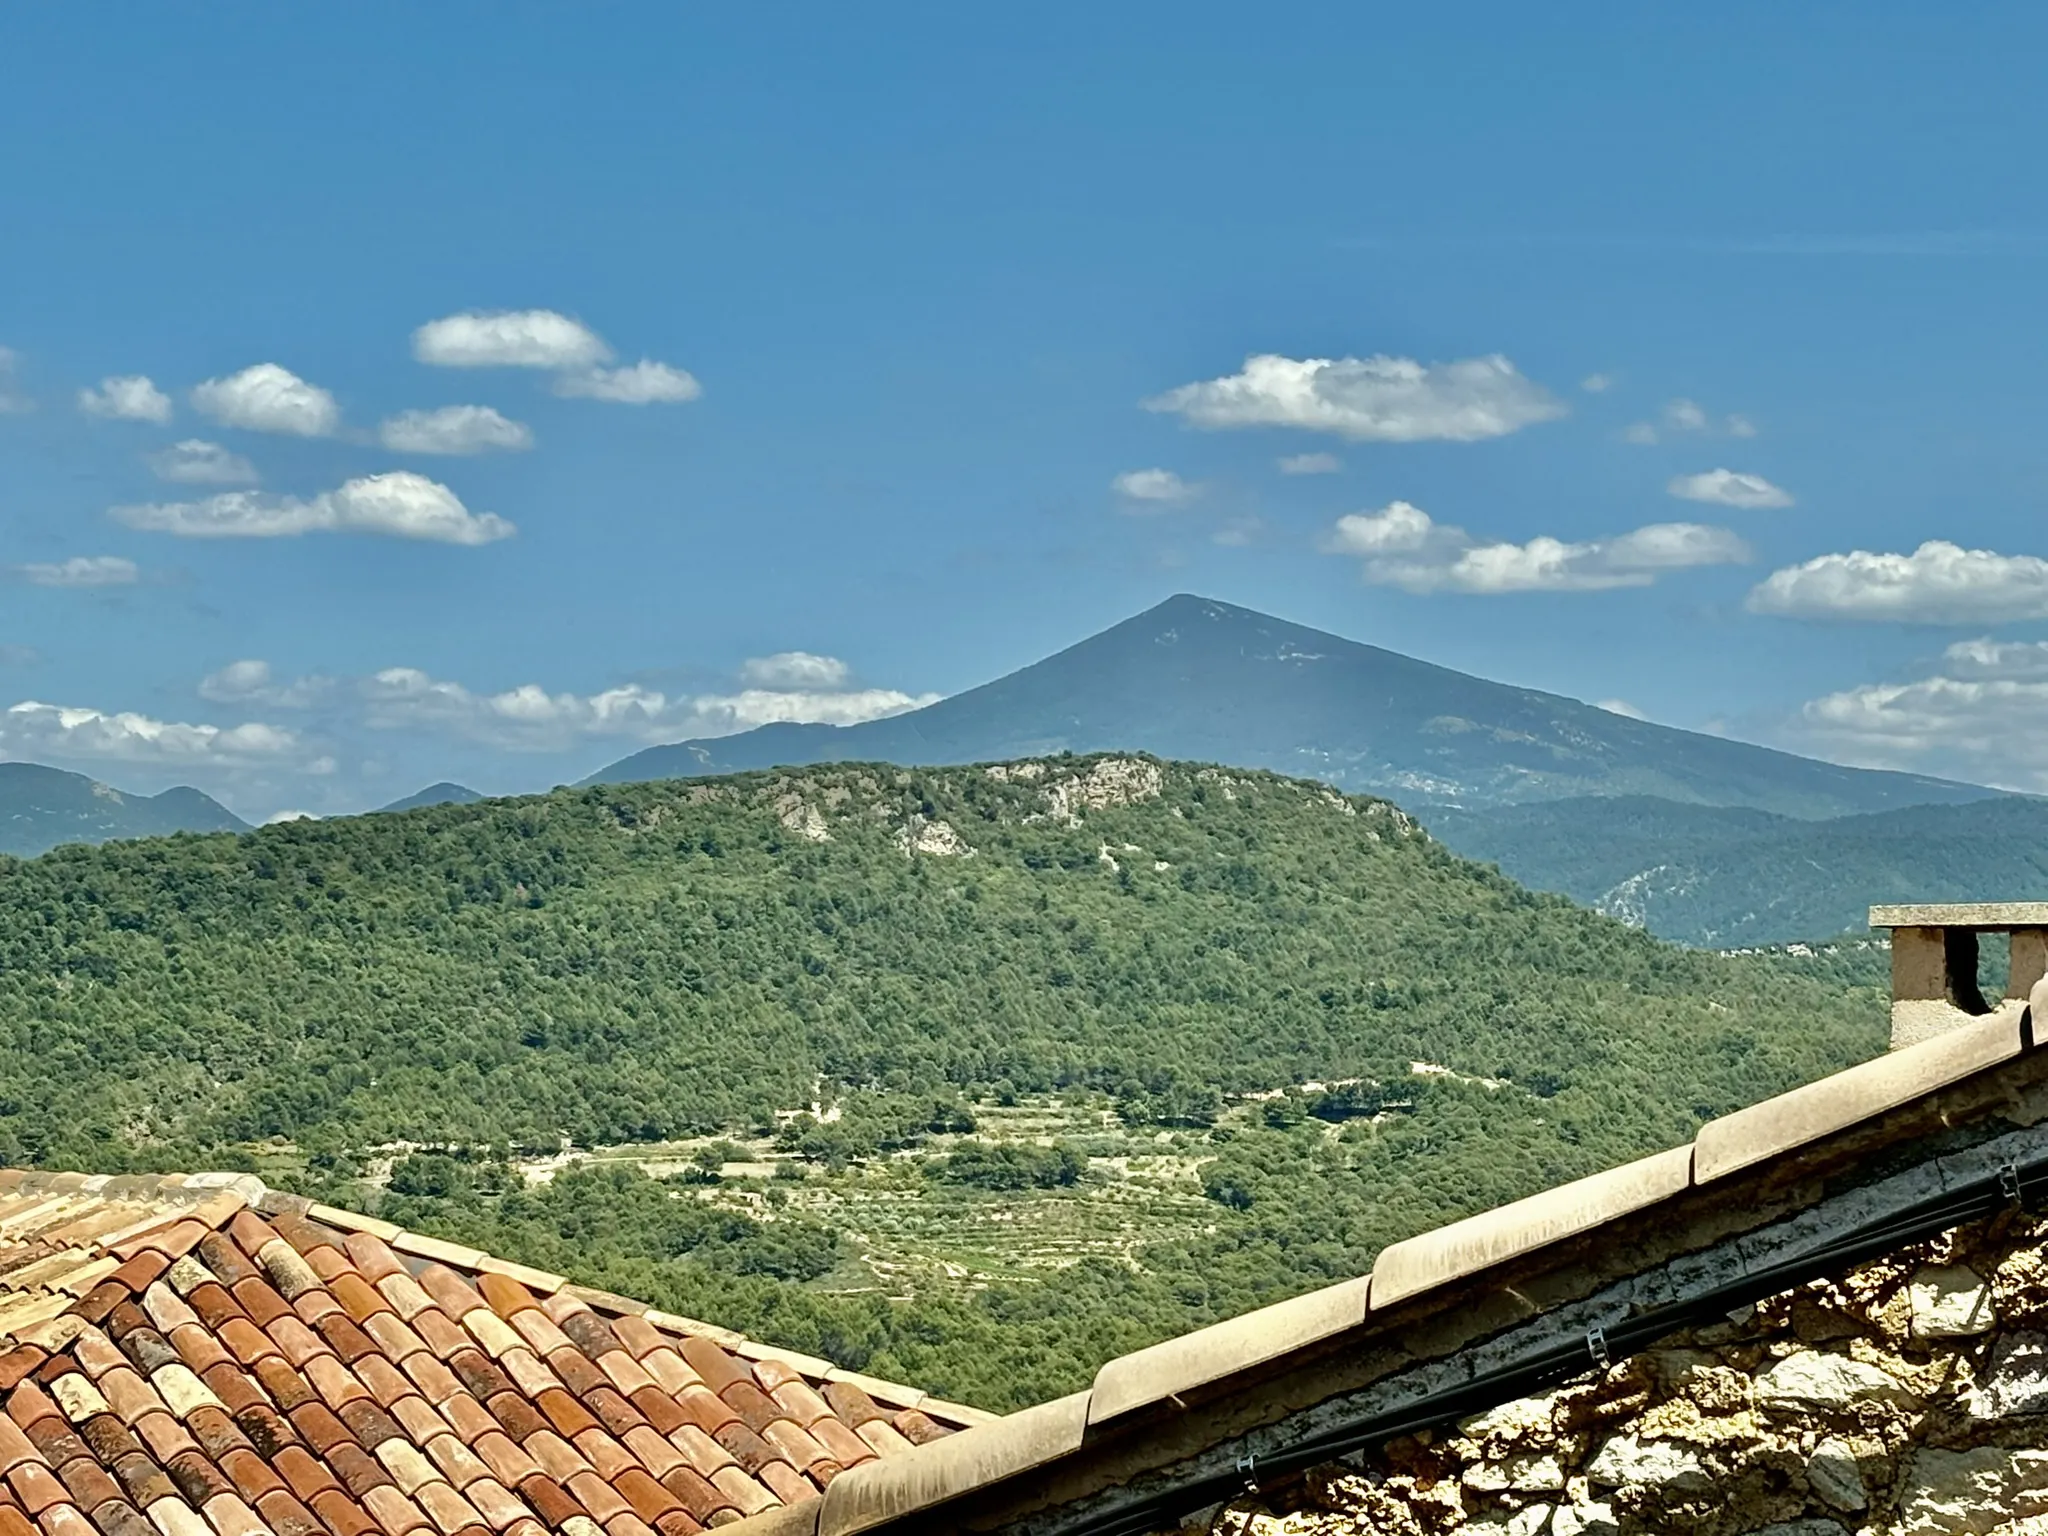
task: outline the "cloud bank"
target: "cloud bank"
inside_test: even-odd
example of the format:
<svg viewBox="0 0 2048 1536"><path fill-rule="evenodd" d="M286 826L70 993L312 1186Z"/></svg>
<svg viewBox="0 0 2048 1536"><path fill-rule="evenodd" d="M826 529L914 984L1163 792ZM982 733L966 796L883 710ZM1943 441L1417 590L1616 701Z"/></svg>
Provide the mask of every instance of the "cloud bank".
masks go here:
<svg viewBox="0 0 2048 1536"><path fill-rule="evenodd" d="M1188 501L1198 494L1200 487L1185 480L1172 470L1156 467L1118 474L1112 481L1112 489L1127 502L1145 504L1155 508Z"/></svg>
<svg viewBox="0 0 2048 1536"><path fill-rule="evenodd" d="M135 584L139 579L139 568L133 560L115 556L78 556L56 563L29 563L14 567L16 574L32 585L63 588L91 588Z"/></svg>
<svg viewBox="0 0 2048 1536"><path fill-rule="evenodd" d="M528 426L507 418L492 407L474 405L455 405L432 410L409 411L385 419L379 427L379 441L391 451L435 455L472 455L492 451L523 451L533 447L533 434Z"/></svg>
<svg viewBox="0 0 2048 1536"><path fill-rule="evenodd" d="M416 360L436 367L510 367L540 369L556 373L552 388L557 396L635 405L688 402L702 395L701 383L687 371L651 359L613 368L614 351L606 341L583 322L549 309L497 312L465 312L428 322L413 333L412 346Z"/></svg>
<svg viewBox="0 0 2048 1536"><path fill-rule="evenodd" d="M156 424L168 423L173 413L172 400L145 375L106 377L97 387L80 390L77 397L78 408L86 414L104 419L138 421Z"/></svg>
<svg viewBox="0 0 2048 1536"><path fill-rule="evenodd" d="M227 377L205 381L192 390L192 403L200 412L222 425L257 432L316 438L333 436L339 429L342 415L336 399L326 390L312 384L277 364L264 362Z"/></svg>
<svg viewBox="0 0 2048 1536"><path fill-rule="evenodd" d="M293 537L315 532L347 532L390 536L473 547L513 536L515 525L491 513L471 513L448 487L411 472L399 471L349 481L337 489L308 499L248 491L227 492L194 502L138 504L113 508L111 515L131 527L195 538L248 538Z"/></svg>
<svg viewBox="0 0 2048 1536"><path fill-rule="evenodd" d="M259 477L251 461L218 444L198 439L185 439L167 449L148 455L146 461L157 478L173 483L243 485L254 484Z"/></svg>
<svg viewBox="0 0 2048 1536"><path fill-rule="evenodd" d="M1910 554L1853 551L1825 555L1773 572L1750 593L1746 606L1755 613L1817 620L1938 625L1991 624L2048 617L2048 559L1968 549L1940 540L1925 542Z"/></svg>
<svg viewBox="0 0 2048 1536"><path fill-rule="evenodd" d="M1143 402L1145 409L1178 415L1186 424L1206 430L1252 427L1286 427L1334 434L1356 442L1475 441L1504 435L1567 414L1563 404L1500 355L1434 365L1391 356L1292 359L1273 353L1248 357L1240 373L1173 389Z"/></svg>
<svg viewBox="0 0 2048 1536"><path fill-rule="evenodd" d="M1651 585L1662 573L1678 569L1745 563L1751 556L1747 544L1729 530L1691 523L1652 524L1609 538L1573 542L1542 535L1524 542L1482 542L1459 527L1439 523L1408 501L1396 501L1375 512L1351 514L1338 519L1324 543L1326 552L1360 557L1365 580L1420 594L1448 592L1482 595L1539 591L1595 591Z"/></svg>
<svg viewBox="0 0 2048 1536"><path fill-rule="evenodd" d="M1778 509L1793 506L1794 497L1762 476L1720 468L1707 472L1676 477L1667 484L1668 493L1677 498L1742 510Z"/></svg>

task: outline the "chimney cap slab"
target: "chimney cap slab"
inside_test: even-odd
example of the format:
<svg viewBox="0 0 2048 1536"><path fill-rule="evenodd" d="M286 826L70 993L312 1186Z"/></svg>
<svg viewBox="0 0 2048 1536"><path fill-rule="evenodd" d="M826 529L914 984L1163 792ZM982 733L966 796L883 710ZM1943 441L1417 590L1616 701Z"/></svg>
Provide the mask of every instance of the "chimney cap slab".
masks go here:
<svg viewBox="0 0 2048 1536"><path fill-rule="evenodd" d="M2048 928L2048 902L2005 902L2001 903L1937 903L1871 906L1868 925L1873 928L1963 928L1987 930L2004 930L2016 928Z"/></svg>

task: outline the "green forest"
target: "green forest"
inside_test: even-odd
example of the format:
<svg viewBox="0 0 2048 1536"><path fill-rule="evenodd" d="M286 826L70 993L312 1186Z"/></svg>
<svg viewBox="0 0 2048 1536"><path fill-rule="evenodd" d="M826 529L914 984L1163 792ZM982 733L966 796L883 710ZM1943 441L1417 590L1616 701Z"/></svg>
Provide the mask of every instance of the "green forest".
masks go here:
<svg viewBox="0 0 2048 1536"><path fill-rule="evenodd" d="M1877 1052L1886 1034L1880 996L1836 973L1677 949L1452 856L1391 805L1268 774L1127 759L1065 758L1020 768L907 770L870 764L560 791L546 796L63 850L5 866L0 888L0 1161L86 1169L260 1167L270 1178L862 1368L999 1408L1070 1389L1114 1353L1362 1269L1388 1240L1686 1138L1698 1122ZM623 1166L588 1167L528 1188L513 1162L562 1148L720 1136L769 1137L818 1176L947 1140L921 1175L950 1199L1025 1198L1091 1178L1082 1149L978 1147L975 1108L1031 1096L1099 1097L1126 1124L1188 1145L1214 1219L1132 1262L1080 1261L1052 1284L1004 1283L911 1304L817 1287L854 1240L769 1200L762 1220L696 1200L693 1171L658 1180ZM374 1179L396 1142L430 1146Z"/></svg>

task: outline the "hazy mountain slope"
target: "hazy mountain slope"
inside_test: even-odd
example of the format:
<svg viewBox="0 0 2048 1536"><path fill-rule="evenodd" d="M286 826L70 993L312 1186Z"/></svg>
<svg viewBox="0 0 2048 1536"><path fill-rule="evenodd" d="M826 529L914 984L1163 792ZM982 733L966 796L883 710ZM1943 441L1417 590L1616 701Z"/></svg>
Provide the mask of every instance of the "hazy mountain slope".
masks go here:
<svg viewBox="0 0 2048 1536"><path fill-rule="evenodd" d="M594 775L591 782L621 782L851 759L930 764L988 761L1063 751L1129 750L1314 776L1351 790L1385 795L1416 810L1434 804L1495 805L1591 794L1643 794L1702 804L1747 806L1808 818L1909 804L1982 798L1992 791L1918 776L1853 769L1623 717L1570 699L1495 683L1208 599L1181 595L1035 665L910 714L850 727L777 724L734 736L647 749Z"/></svg>
<svg viewBox="0 0 2048 1536"><path fill-rule="evenodd" d="M382 812L398 812L445 804L471 804L486 798L479 792L451 781L442 781L379 808Z"/></svg>
<svg viewBox="0 0 2048 1536"><path fill-rule="evenodd" d="M246 830L248 825L198 790L179 785L154 796L131 796L79 774L30 763L0 763L0 853L29 858L65 843L96 843L109 840L167 835L181 831L205 832Z"/></svg>
<svg viewBox="0 0 2048 1536"><path fill-rule="evenodd" d="M1957 805L1929 805L1806 823L1739 809L1687 806L1649 799L1577 799L1467 813L1439 812L1430 817L1431 828L1459 853L1493 863L1524 884L1555 891L1684 943L1721 946L1818 938L1863 928L1871 903L2048 899L2048 800L2010 796Z"/></svg>

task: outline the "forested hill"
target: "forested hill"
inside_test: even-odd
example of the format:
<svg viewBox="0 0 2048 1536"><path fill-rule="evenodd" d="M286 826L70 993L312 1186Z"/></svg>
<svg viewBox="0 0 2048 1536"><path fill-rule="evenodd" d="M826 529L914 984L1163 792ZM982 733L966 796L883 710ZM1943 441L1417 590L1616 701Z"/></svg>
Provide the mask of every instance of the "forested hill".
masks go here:
<svg viewBox="0 0 2048 1536"><path fill-rule="evenodd" d="M881 760L901 764L959 764L1060 752L1137 751L1314 776L1347 790L1387 796L1418 812L1441 805L1475 808L1587 795L1649 795L1691 804L1750 807L1795 817L1821 817L1986 798L1994 791L1918 775L1847 767L1621 715L1574 699L1492 681L1212 599L1181 594L1016 672L909 713L855 725L772 724L739 734L645 749L593 775L593 781L619 782L845 760Z"/></svg>
<svg viewBox="0 0 2048 1536"><path fill-rule="evenodd" d="M760 1122L853 1085L898 1103L1092 1084L1170 1122L1214 1105L1216 1094L1333 1077L1407 1076L1413 1060L1519 1086L1542 1110L1513 1170L1474 1173L1482 1149L1447 1147L1439 1176L1463 1188L1578 1171L1686 1137L1694 1122L1837 1067L1882 1045L1882 1011L1870 997L1671 947L1451 856L1392 806L1273 776L1120 758L926 771L860 766L599 788L221 835L64 849L0 873L0 1159L85 1166L218 1164L238 1146L280 1136L317 1151L403 1139L532 1146L637 1140Z"/></svg>

